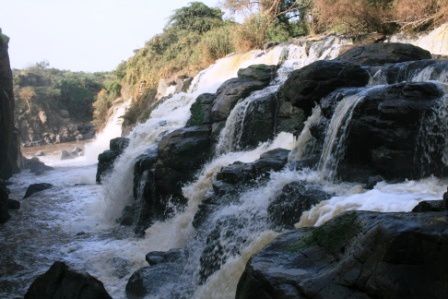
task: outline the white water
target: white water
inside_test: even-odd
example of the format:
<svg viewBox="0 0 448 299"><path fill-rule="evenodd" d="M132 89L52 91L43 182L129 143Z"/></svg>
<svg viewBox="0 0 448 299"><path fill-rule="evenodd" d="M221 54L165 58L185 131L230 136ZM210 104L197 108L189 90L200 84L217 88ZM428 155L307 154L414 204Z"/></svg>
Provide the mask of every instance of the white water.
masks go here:
<svg viewBox="0 0 448 299"><path fill-rule="evenodd" d="M323 147L321 158L318 167L323 177L327 179L333 179L340 159L344 152L345 136L346 138L347 130L349 125L354 111L357 105L364 99L363 95L356 94L344 97L338 104L335 109L333 116L328 127Z"/></svg>
<svg viewBox="0 0 448 299"><path fill-rule="evenodd" d="M395 211L409 211L421 200L440 199L448 182L433 178L396 184L379 183L373 190L366 191L360 185L343 183L339 184L323 181L320 172L310 170L296 171L288 169L272 174L269 181L242 193L231 203L221 207L211 215L203 229L205 235L198 234L192 226L192 221L200 203L211 192L213 180L221 168L236 161L249 162L255 161L263 152L280 147L294 150L290 157L303 157L303 148L311 139L309 129L320 117L320 111L316 111L305 125L305 129L294 144L291 134L280 133L272 143L265 143L250 151L234 152L235 145L205 165L194 182L185 186L183 192L189 201L186 209L165 222L157 222L147 229L145 239L135 239L129 229L117 226L114 221L131 197L132 191L132 175L135 158L149 148L154 148L162 136L184 125L189 117L189 109L197 94L215 91L224 80L235 76L239 68L258 63L275 64L284 57L287 48L286 60L283 64L284 73L307 64L318 58L334 58L344 41L331 37L307 47L298 45L277 47L267 53L257 51L226 57L198 75L195 79L189 92L175 95L162 103L153 111L148 121L136 127L130 136L131 141L128 148L115 165L115 171L105 181L104 186L95 185L95 166L74 167L61 167L58 163L55 170L39 177L24 172L13 178L12 190L17 199L23 195L27 186L35 182L48 182L54 184L55 188L37 194L22 202L22 209L13 213L13 217L0 232L0 264L8 266L0 271L0 298L13 298L22 293L36 273L45 271L54 260L61 259L101 279L114 298L125 298L124 287L131 273L146 264L144 257L149 251L165 251L173 248L186 247L191 255L190 262L186 268L187 276L180 275L174 286L155 296L159 298L170 298L185 286L194 298L234 298L237 282L248 259L271 241L277 235L270 230L267 218L267 206L279 193L285 184L300 180L322 185L324 190L336 194L332 198L314 207L303 215L299 225L319 225L346 210L367 209L386 212ZM236 233L230 239L223 235L220 240L228 251L227 262L202 285L197 284L198 260L206 241L207 234L221 220L233 216L242 227L234 227L231 223L223 226L222 230ZM335 148L349 117L357 103L353 99L338 110L342 115L333 125L335 138L328 136L328 157L335 153ZM238 253L230 253L232 248L238 248ZM108 141L97 144L104 147ZM240 243L235 241L245 239Z"/></svg>
<svg viewBox="0 0 448 299"><path fill-rule="evenodd" d="M407 37L402 34L394 35L389 41L394 42L409 43L420 47L431 52L433 54L448 56L448 23L442 25L427 33L423 34L416 38L411 38Z"/></svg>
<svg viewBox="0 0 448 299"><path fill-rule="evenodd" d="M60 154L39 157L39 160L50 166L56 167L83 166L91 165L97 163L98 159L98 155L109 148L109 144L111 139L122 136L122 125L123 121L122 117L125 113L131 103L131 100L127 100L112 107L112 112L103 130L100 131L96 136L93 141L89 142L84 145L83 155L72 159L64 160L60 160Z"/></svg>

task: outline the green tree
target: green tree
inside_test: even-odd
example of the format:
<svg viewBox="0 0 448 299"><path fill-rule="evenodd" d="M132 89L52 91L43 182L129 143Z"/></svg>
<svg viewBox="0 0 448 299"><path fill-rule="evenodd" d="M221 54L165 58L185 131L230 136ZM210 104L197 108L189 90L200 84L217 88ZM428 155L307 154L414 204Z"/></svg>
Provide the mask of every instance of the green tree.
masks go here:
<svg viewBox="0 0 448 299"><path fill-rule="evenodd" d="M196 32L201 34L208 31L217 26L221 26L223 21L222 18L223 14L221 10L216 8L211 8L204 4L200 2L191 2L190 5L176 10L174 14L170 18L167 29L172 28L179 30L183 30Z"/></svg>

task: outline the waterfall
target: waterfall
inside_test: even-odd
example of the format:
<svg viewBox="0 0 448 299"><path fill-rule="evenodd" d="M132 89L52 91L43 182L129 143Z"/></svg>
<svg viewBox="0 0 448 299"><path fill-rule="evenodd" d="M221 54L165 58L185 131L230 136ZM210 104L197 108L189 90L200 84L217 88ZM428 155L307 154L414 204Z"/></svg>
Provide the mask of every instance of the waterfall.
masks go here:
<svg viewBox="0 0 448 299"><path fill-rule="evenodd" d="M253 92L250 96L239 102L232 110L226 121L225 126L220 133L218 143L215 151L217 155L225 154L226 153L237 150L240 150L240 143L244 130L244 126L245 118L247 114L247 110L254 101L268 95L273 94L279 89L279 85L274 85L258 91Z"/></svg>
<svg viewBox="0 0 448 299"><path fill-rule="evenodd" d="M414 159L419 168L417 171L420 176L427 176L435 172L439 175L437 172L440 167L439 163L446 165L448 165L448 95L445 94L438 100L436 105L430 110L425 112L424 116L422 118L417 143L417 148Z"/></svg>
<svg viewBox="0 0 448 299"><path fill-rule="evenodd" d="M284 47L279 46L267 51L256 50L241 54L233 54L219 60L215 63L195 76L188 92L175 94L162 102L152 111L147 121L136 126L129 135L130 143L123 153L117 160L114 165L114 169L111 174L105 177L103 181L105 202L104 207L106 220L111 221L115 221L120 215L125 206L131 201L132 197L133 170L135 161L138 156L147 150L156 148L158 143L162 137L171 132L184 126L190 117L190 108L198 96L203 93L214 93L222 83L231 78L236 77L239 69L255 64L277 64L282 54Z"/></svg>
<svg viewBox="0 0 448 299"><path fill-rule="evenodd" d="M305 158L305 155L308 151L308 147L310 147L310 144L313 137L310 130L313 126L317 125L321 119L321 107L317 105L313 108L311 116L304 122L304 127L295 142L295 144L289 156L289 161L298 161Z"/></svg>
<svg viewBox="0 0 448 299"><path fill-rule="evenodd" d="M356 107L364 98L362 94L356 94L344 97L337 105L334 112L328 127L318 167L322 174L323 178L334 179L339 162L344 154L345 137L346 138L353 113Z"/></svg>
<svg viewBox="0 0 448 299"><path fill-rule="evenodd" d="M84 154L73 159L61 160L59 155L57 156L47 156L39 157L45 164L56 167L79 166L91 165L97 163L98 155L109 148L109 144L111 139L122 136L122 130L123 116L131 103L130 99L114 105L111 109L112 111L103 129L99 132L97 134L93 140L84 145Z"/></svg>

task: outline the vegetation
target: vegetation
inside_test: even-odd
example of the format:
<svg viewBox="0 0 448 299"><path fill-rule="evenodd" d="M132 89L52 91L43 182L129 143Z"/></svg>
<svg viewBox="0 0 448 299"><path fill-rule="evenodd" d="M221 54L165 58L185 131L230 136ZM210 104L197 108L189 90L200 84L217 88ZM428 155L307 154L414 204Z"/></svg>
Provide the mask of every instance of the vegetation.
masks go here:
<svg viewBox="0 0 448 299"><path fill-rule="evenodd" d="M359 34L373 32L389 34L400 30L421 31L440 24L448 19L448 0L430 0L426 1L416 0L223 0L223 8L238 17L245 16L244 20L241 24L223 19L223 12L219 9L209 7L199 2L194 2L174 12L162 33L152 38L127 61L122 63L112 75L106 79L104 89L99 93L94 105L95 124L100 127L105 121L113 101L120 96L132 97L135 105L125 117L127 125L131 125L137 121L143 121L149 114L150 107L154 107L155 95L159 79L177 76L192 76L218 59L234 51L246 51L257 48L262 48L268 44L283 42L295 37L311 34L321 34L330 32L348 34Z"/></svg>
<svg viewBox="0 0 448 299"><path fill-rule="evenodd" d="M49 68L48 62L41 62L29 68L21 70L14 70L13 74L14 78L14 86L17 106L18 110L24 113L31 112L34 106L42 107L45 111L59 111L64 110L68 114L65 116L78 121L92 121L92 105L96 95L100 89L106 75L102 73L88 74L88 73L64 71L52 68Z"/></svg>

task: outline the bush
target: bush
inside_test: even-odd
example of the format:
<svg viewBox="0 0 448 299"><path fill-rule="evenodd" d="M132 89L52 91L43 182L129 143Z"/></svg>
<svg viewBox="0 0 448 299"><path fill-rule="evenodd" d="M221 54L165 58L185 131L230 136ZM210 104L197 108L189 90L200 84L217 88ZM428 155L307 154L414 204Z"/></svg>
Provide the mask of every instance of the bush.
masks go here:
<svg viewBox="0 0 448 299"><path fill-rule="evenodd" d="M263 48L263 47L268 40L268 31L271 25L272 21L269 17L261 14L256 14L247 19L245 22L236 29L234 37L235 48L239 51L246 51L257 48L259 49Z"/></svg>
<svg viewBox="0 0 448 299"><path fill-rule="evenodd" d="M448 19L448 0L427 0L423 1L419 0L396 0L394 4L394 15L397 22L404 30L424 30L431 26L436 26L447 21Z"/></svg>
<svg viewBox="0 0 448 299"><path fill-rule="evenodd" d="M216 60L225 56L235 51L234 45L231 36L232 29L233 31L236 26L234 25L227 25L212 30L208 32L202 37L198 47L196 55L201 58L200 65L207 65L212 63Z"/></svg>

